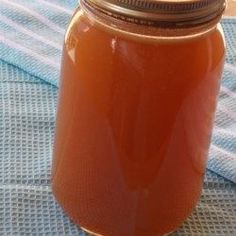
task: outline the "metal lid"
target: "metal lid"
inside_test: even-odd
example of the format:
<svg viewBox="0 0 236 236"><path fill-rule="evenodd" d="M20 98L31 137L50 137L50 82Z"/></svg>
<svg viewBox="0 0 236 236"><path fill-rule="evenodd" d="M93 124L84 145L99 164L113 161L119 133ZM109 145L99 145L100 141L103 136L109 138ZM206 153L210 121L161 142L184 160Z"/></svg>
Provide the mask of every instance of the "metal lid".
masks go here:
<svg viewBox="0 0 236 236"><path fill-rule="evenodd" d="M226 5L226 0L82 0L82 3L86 4L87 6L92 7L108 15L131 22L144 24L151 25L156 24L161 26L180 27L191 27L191 26L203 24L217 18L221 17Z"/></svg>

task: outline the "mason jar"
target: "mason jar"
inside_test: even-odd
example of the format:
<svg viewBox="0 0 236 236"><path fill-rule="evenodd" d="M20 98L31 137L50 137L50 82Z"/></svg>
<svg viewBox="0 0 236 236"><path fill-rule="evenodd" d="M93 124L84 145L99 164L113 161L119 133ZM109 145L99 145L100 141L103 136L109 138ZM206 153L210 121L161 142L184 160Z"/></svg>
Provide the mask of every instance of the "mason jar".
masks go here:
<svg viewBox="0 0 236 236"><path fill-rule="evenodd" d="M211 137L225 54L224 36L219 22L225 7L225 0L149 0L80 0L80 6L73 16L66 34L62 61L61 80L59 97L53 160L52 183L53 192L57 200L73 221L86 231L95 235L112 236L136 236L151 235L156 236L168 234L178 228L191 213L200 198Z"/></svg>

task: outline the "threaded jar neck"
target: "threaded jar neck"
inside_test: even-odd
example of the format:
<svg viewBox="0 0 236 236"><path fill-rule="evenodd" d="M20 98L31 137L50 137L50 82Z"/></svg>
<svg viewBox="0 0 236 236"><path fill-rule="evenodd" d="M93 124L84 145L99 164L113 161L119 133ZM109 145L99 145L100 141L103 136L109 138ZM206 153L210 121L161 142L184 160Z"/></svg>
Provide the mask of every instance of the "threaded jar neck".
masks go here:
<svg viewBox="0 0 236 236"><path fill-rule="evenodd" d="M219 18L220 19L225 9L226 4L226 0L81 0L82 5L84 5L89 8L92 8L104 14L115 18L121 20L128 22L144 25L155 26L167 28L180 28L193 27L208 23L211 21L214 21Z"/></svg>

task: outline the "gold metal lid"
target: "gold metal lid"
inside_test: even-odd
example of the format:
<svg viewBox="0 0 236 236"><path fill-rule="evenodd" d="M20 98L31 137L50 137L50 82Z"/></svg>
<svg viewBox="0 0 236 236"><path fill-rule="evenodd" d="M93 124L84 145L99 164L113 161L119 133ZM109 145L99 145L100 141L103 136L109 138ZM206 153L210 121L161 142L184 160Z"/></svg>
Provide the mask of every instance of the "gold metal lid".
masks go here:
<svg viewBox="0 0 236 236"><path fill-rule="evenodd" d="M226 0L82 0L82 4L84 4L88 7L98 10L103 13L125 21L148 25L155 25L168 27L189 27L206 23L210 21L221 17L226 5Z"/></svg>

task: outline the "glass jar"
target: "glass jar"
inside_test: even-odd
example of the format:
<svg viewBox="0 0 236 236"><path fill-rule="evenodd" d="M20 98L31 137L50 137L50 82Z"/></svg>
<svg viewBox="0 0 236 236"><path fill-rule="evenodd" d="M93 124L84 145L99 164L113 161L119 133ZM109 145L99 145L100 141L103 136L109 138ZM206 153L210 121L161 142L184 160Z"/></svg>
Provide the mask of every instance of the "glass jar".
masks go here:
<svg viewBox="0 0 236 236"><path fill-rule="evenodd" d="M96 235L113 236L123 236L164 235L178 228L192 211L200 198L206 164L225 54L224 38L219 22L225 7L225 0L165 0L148 1L142 0L81 0L81 6L74 14L65 37L61 76L61 80L53 162L52 185L54 195L69 216L85 230Z"/></svg>

